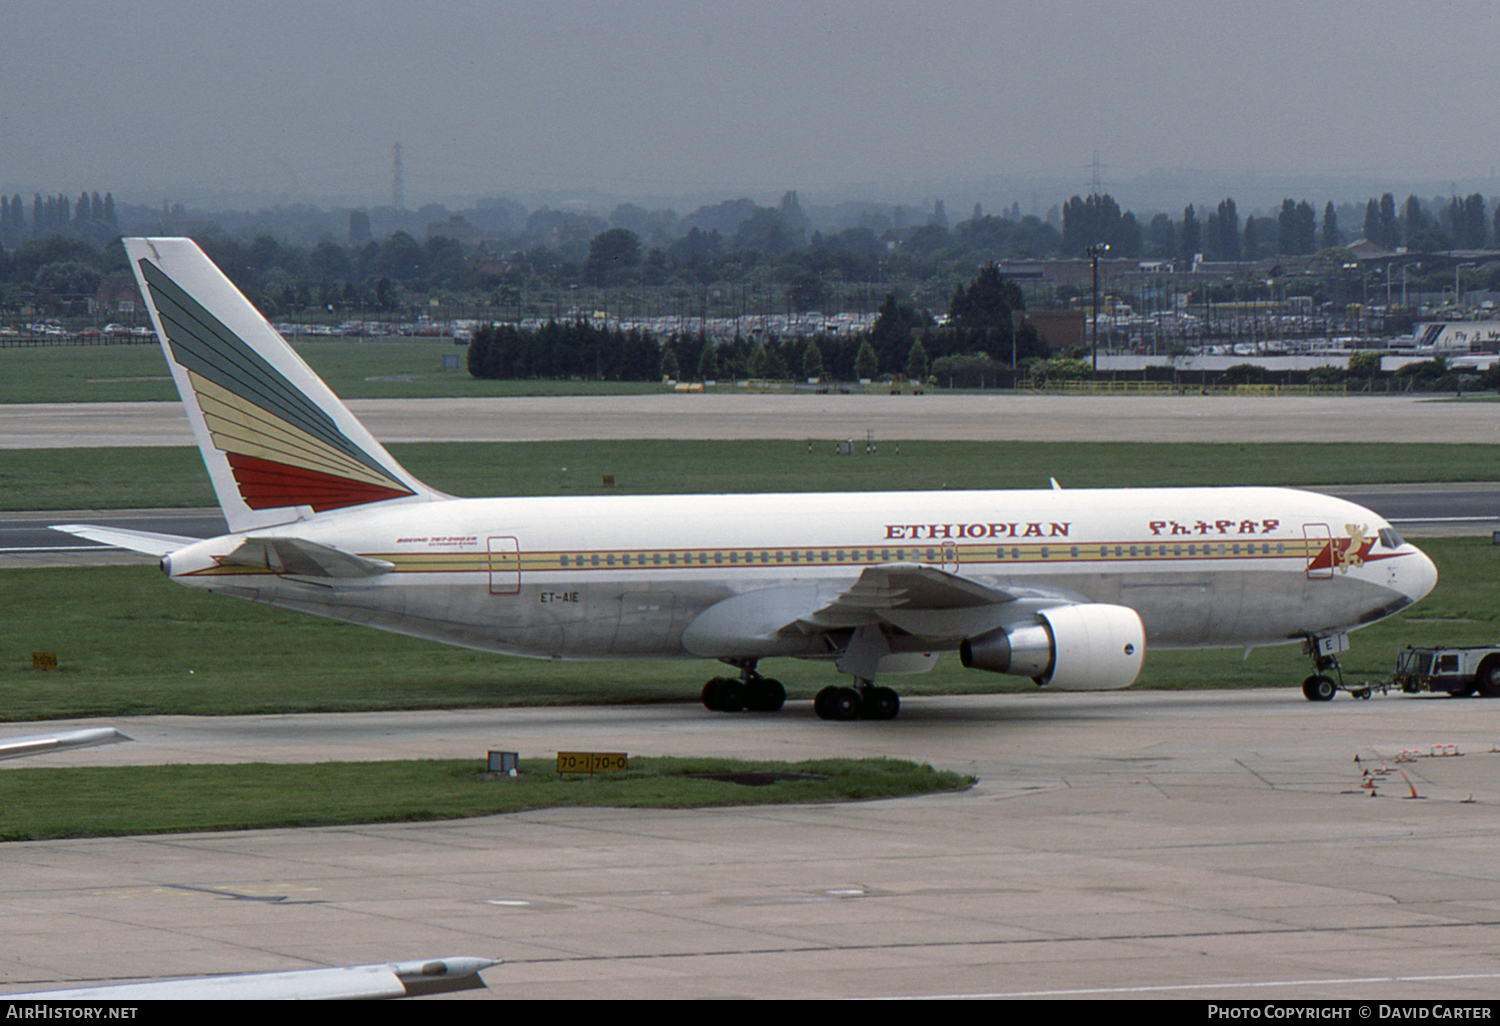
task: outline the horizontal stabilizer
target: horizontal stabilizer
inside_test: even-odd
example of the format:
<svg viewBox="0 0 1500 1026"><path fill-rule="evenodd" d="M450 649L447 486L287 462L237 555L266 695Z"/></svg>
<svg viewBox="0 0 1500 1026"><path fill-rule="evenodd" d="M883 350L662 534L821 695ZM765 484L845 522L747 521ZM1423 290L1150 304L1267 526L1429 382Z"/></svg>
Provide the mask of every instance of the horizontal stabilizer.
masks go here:
<svg viewBox="0 0 1500 1026"><path fill-rule="evenodd" d="M70 524L66 525L50 525L50 529L107 545L155 556L164 556L198 542L198 538L91 525Z"/></svg>
<svg viewBox="0 0 1500 1026"><path fill-rule="evenodd" d="M250 537L228 555L220 558L223 564L267 569L278 574L319 578L364 578L382 575L394 570L394 563L360 556L301 539L281 537Z"/></svg>

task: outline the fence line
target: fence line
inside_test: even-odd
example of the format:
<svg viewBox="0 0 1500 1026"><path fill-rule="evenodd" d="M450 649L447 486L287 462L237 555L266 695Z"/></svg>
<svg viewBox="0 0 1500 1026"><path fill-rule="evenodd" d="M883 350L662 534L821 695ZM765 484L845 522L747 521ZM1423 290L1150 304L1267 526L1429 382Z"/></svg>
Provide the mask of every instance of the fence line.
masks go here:
<svg viewBox="0 0 1500 1026"><path fill-rule="evenodd" d="M156 345L155 335L149 338L78 337L38 336L12 337L0 335L0 348L23 348L53 346L98 346L121 345Z"/></svg>
<svg viewBox="0 0 1500 1026"><path fill-rule="evenodd" d="M1029 392L1054 394L1151 395L1208 395L1266 397L1289 396L1336 396L1349 394L1346 384L1264 384L1204 385L1155 381L1093 381L1071 380L1052 382L1024 382L1021 387Z"/></svg>

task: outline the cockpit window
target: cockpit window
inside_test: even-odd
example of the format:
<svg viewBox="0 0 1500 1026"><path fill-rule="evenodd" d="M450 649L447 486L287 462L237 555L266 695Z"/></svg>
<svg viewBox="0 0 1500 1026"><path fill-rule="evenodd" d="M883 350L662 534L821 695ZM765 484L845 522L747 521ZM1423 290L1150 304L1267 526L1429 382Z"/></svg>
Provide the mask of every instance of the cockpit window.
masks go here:
<svg viewBox="0 0 1500 1026"><path fill-rule="evenodd" d="M1388 548L1397 549L1405 545L1404 541L1394 529L1387 527L1379 530L1378 535L1379 540L1382 545Z"/></svg>

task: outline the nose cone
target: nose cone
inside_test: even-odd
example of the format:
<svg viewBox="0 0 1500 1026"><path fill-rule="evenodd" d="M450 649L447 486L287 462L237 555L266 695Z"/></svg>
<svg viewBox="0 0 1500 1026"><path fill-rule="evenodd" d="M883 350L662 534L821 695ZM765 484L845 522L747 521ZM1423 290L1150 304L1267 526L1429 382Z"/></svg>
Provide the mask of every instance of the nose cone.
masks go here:
<svg viewBox="0 0 1500 1026"><path fill-rule="evenodd" d="M1413 603L1421 600L1433 590L1438 580L1437 568L1430 558L1422 551L1413 547L1412 554L1400 561L1399 588Z"/></svg>

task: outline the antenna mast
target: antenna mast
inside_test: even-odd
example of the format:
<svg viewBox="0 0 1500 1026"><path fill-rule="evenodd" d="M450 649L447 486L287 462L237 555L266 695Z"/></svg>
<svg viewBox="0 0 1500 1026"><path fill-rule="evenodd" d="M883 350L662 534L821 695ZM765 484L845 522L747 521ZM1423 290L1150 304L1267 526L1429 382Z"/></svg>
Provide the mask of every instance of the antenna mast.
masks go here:
<svg viewBox="0 0 1500 1026"><path fill-rule="evenodd" d="M398 141L393 148L392 197L392 205L398 214L404 212L404 190L402 152L402 145Z"/></svg>

